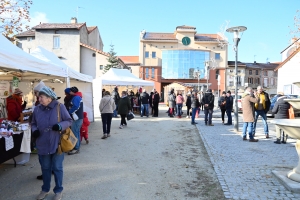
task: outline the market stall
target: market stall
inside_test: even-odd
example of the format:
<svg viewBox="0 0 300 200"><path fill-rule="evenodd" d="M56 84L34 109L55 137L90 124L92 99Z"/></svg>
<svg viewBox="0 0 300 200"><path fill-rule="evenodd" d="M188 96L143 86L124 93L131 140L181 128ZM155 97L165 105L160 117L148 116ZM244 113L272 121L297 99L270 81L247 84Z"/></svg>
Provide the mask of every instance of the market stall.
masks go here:
<svg viewBox="0 0 300 200"><path fill-rule="evenodd" d="M112 87L117 86L126 86L130 88L134 87L135 86L136 88L143 87L148 87L152 89L154 86L154 82L152 81L148 81L140 79L131 73L129 70L125 69L120 69L112 68L101 77L93 80L94 98L94 113L95 117L99 117L100 115L99 107L100 101L102 97L102 90L103 86L108 86Z"/></svg>

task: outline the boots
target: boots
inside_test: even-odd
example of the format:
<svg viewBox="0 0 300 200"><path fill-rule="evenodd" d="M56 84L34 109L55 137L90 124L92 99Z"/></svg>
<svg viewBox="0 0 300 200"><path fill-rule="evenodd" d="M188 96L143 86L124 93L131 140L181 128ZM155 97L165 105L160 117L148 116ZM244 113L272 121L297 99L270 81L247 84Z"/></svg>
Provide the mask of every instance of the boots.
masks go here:
<svg viewBox="0 0 300 200"><path fill-rule="evenodd" d="M281 144L281 143L280 139L278 139L273 143L280 144Z"/></svg>
<svg viewBox="0 0 300 200"><path fill-rule="evenodd" d="M107 134L103 134L103 138L102 136L101 139L106 139L107 138Z"/></svg>

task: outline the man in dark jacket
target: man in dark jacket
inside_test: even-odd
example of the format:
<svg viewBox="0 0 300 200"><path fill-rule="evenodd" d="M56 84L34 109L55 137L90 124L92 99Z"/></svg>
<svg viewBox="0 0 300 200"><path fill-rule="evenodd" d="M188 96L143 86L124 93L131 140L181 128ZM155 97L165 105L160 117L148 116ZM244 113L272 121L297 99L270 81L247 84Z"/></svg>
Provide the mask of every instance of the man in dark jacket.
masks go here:
<svg viewBox="0 0 300 200"><path fill-rule="evenodd" d="M284 96L283 92L278 92L278 98L271 112L275 114L275 119L288 119L288 111L290 107L290 104L287 102L283 100L287 98L288 97ZM288 135L283 132L277 125L275 125L276 131L276 138L277 138L275 142L273 143L280 144L282 144L280 143L286 144L287 139ZM282 132L282 142L281 139L281 130Z"/></svg>
<svg viewBox="0 0 300 200"><path fill-rule="evenodd" d="M154 93L152 97L152 101L154 112L153 117L158 117L158 109L159 101L160 97L157 91L155 90L157 89L152 90L154 91Z"/></svg>
<svg viewBox="0 0 300 200"><path fill-rule="evenodd" d="M214 95L212 94L212 90L210 89L209 88L202 98L202 101L201 101L204 106L205 120L205 125L214 126L212 123L212 116L214 105Z"/></svg>
<svg viewBox="0 0 300 200"><path fill-rule="evenodd" d="M255 118L253 130L253 135L255 135L256 128L256 124L259 116L261 116L263 123L264 127L264 131L266 138L269 138L269 133L268 129L267 118L266 113L269 111L270 107L270 101L268 93L264 92L262 86L258 86L257 89L257 96L258 96L260 100L259 102L255 104Z"/></svg>
<svg viewBox="0 0 300 200"><path fill-rule="evenodd" d="M144 113L148 118L149 114L149 110L148 112L149 104L149 95L146 91L146 89L143 89L143 91L140 96L141 106L141 117L143 117Z"/></svg>
<svg viewBox="0 0 300 200"><path fill-rule="evenodd" d="M112 98L114 99L116 107L115 111L114 109L113 117L114 117L118 118L117 117L118 112L117 114L118 107L118 104L120 97L119 95L117 86L116 86L113 91L112 94Z"/></svg>
<svg viewBox="0 0 300 200"><path fill-rule="evenodd" d="M233 105L233 101L234 101L232 96L231 95L231 91L227 91L225 100L226 102L225 106L226 112L228 119L227 123L223 124L226 125L232 125L232 114L231 116Z"/></svg>
<svg viewBox="0 0 300 200"><path fill-rule="evenodd" d="M192 92L191 103L192 112L191 123L193 125L197 124L197 122L195 122L195 117L196 113L200 106L200 105L199 101L197 97L197 93L196 92Z"/></svg>

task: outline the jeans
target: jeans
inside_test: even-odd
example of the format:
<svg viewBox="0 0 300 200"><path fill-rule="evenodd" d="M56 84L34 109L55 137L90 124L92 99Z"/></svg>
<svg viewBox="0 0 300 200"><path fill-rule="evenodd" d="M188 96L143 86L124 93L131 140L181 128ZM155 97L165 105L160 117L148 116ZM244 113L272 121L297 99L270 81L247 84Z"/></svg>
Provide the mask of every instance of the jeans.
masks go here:
<svg viewBox="0 0 300 200"><path fill-rule="evenodd" d="M80 129L82 125L83 121L83 119L79 119L74 121L73 120L71 127L71 129L78 140L74 148L74 150L79 150L80 148Z"/></svg>
<svg viewBox="0 0 300 200"><path fill-rule="evenodd" d="M116 108L113 112L113 117L117 117L118 105L116 105Z"/></svg>
<svg viewBox="0 0 300 200"><path fill-rule="evenodd" d="M50 190L51 182L52 171L53 171L55 180L55 186L53 190L55 194L63 191L63 185L62 187L63 177L63 167L64 153L60 154L54 153L55 154L42 155L38 155L40 164L41 165L42 173L43 180L42 191L47 192L51 191Z"/></svg>
<svg viewBox="0 0 300 200"><path fill-rule="evenodd" d="M127 125L126 120L127 115L125 114L120 114L121 118L121 124L119 125Z"/></svg>
<svg viewBox="0 0 300 200"><path fill-rule="evenodd" d="M226 109L226 112L228 119L227 123L230 124L232 124L232 109Z"/></svg>
<svg viewBox="0 0 300 200"><path fill-rule="evenodd" d="M181 116L182 114L182 104L176 104L177 110L177 116Z"/></svg>
<svg viewBox="0 0 300 200"><path fill-rule="evenodd" d="M144 114L147 116L149 116L149 112L148 107L149 109L149 104L141 104L141 117L145 115Z"/></svg>
<svg viewBox="0 0 300 200"><path fill-rule="evenodd" d="M242 135L243 133L243 138L246 138L247 129L248 127L248 132L250 140L251 139L253 139L253 122L244 122L243 125L243 131Z"/></svg>
<svg viewBox="0 0 300 200"><path fill-rule="evenodd" d="M195 123L195 119L196 111L199 109L197 108L192 108L192 112L191 123Z"/></svg>
<svg viewBox="0 0 300 200"><path fill-rule="evenodd" d="M110 134L111 123L112 119L113 113L105 113L101 114L101 115L103 130L103 134Z"/></svg>
<svg viewBox="0 0 300 200"><path fill-rule="evenodd" d="M255 113L255 118L253 130L253 134L255 134L256 128L256 124L259 116L263 117L262 118L263 123L264 127L264 132L266 136L268 133L268 129L267 118L266 114L264 110L256 110Z"/></svg>
<svg viewBox="0 0 300 200"><path fill-rule="evenodd" d="M205 123L207 126L207 121L209 125L212 124L212 116L213 110L211 109L204 109L205 117Z"/></svg>

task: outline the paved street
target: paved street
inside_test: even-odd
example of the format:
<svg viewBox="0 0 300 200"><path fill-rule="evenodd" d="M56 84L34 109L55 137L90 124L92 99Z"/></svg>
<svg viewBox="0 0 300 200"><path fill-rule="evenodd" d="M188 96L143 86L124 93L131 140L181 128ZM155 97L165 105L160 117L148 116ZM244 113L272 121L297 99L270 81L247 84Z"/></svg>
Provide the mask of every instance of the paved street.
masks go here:
<svg viewBox="0 0 300 200"><path fill-rule="evenodd" d="M266 139L263 133L263 126L261 120L259 120L256 135L260 142L254 143L247 141L243 141L241 134L234 133L234 127L221 125L221 118L215 118L212 122L216 125L213 127L204 126L204 122L201 118L197 127L219 180L226 198L241 199L300 199L300 194L290 192L283 187L272 174L272 170L286 170L294 168L298 161L298 156L296 152L294 139L288 139L287 144L274 144L275 138L275 128L273 124L269 123L270 134L270 138ZM239 121L239 130L242 131L242 120L240 116ZM214 112L215 116L220 116L220 112Z"/></svg>

